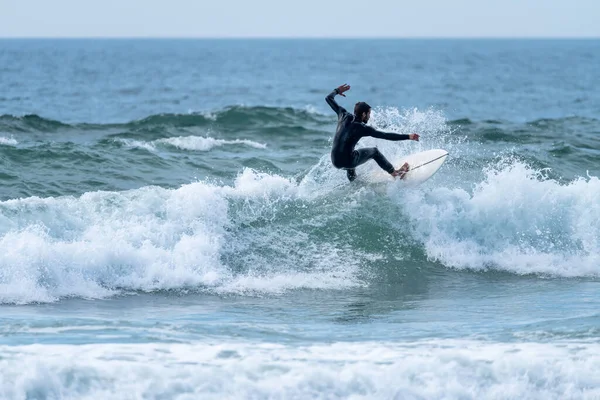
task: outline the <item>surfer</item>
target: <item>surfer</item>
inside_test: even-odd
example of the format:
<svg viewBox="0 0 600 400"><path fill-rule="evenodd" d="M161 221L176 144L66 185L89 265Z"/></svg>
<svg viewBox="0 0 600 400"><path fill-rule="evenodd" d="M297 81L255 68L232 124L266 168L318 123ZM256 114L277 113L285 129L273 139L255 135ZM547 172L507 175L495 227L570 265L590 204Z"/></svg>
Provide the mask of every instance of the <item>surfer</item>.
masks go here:
<svg viewBox="0 0 600 400"><path fill-rule="evenodd" d="M350 90L350 85L344 84L335 89L326 97L326 101L338 116L338 123L330 157L335 168L347 170L347 178L351 181L356 180L356 173L355 168L371 159L375 160L379 166L394 177L402 178L409 168L408 162L404 164L400 169L396 170L393 166L376 147L368 148L354 149L360 138L368 136L392 141L409 140L419 141L419 134L401 134L381 132L366 124L370 117L371 108L366 102L357 102L354 108L354 115L349 113L342 107L338 105L334 98L338 94L345 97L344 92Z"/></svg>

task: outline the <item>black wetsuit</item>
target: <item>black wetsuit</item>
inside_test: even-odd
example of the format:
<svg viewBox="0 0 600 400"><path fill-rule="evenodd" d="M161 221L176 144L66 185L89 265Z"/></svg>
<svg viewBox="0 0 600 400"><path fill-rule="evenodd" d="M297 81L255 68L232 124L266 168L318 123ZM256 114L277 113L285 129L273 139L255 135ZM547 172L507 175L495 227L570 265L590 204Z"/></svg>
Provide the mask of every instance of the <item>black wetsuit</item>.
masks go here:
<svg viewBox="0 0 600 400"><path fill-rule="evenodd" d="M395 170L393 166L381 153L377 148L363 148L356 150L354 148L360 139L367 136L394 141L409 140L409 135L404 134L388 133L379 131L359 121L354 115L349 113L342 107L338 105L334 98L338 94L338 90L334 89L326 98L326 101L338 115L338 123L334 139L331 154L331 158L333 165L337 168L347 169L348 178L352 181L356 176L354 168L373 158L380 167L389 173L391 173Z"/></svg>

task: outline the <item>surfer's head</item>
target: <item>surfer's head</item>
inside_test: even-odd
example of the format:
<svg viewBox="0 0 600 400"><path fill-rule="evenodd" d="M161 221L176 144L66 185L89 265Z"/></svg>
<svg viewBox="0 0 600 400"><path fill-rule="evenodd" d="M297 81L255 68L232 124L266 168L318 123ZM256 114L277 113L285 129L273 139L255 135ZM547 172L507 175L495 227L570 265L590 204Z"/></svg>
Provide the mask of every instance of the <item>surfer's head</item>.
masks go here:
<svg viewBox="0 0 600 400"><path fill-rule="evenodd" d="M371 107L365 102L357 102L354 108L354 114L357 119L364 123L367 123L370 117L370 113Z"/></svg>

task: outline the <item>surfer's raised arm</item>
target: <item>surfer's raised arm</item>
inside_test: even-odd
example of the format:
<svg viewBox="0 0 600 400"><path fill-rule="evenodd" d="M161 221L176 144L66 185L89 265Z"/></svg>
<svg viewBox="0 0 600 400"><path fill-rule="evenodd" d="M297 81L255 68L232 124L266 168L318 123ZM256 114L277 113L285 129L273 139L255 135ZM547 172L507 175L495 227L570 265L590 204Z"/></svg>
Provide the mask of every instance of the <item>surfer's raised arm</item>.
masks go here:
<svg viewBox="0 0 600 400"><path fill-rule="evenodd" d="M339 116L340 116L348 112L344 108L338 105L334 98L338 94L345 97L344 92L350 90L350 85L344 84L335 89L326 97L326 101L333 110Z"/></svg>

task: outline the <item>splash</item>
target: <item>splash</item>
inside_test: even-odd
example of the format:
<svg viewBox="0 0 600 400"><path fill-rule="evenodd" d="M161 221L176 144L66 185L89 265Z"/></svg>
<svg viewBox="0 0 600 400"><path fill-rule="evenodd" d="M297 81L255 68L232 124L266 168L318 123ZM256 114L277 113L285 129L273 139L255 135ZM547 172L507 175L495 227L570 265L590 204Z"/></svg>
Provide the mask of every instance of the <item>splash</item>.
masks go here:
<svg viewBox="0 0 600 400"><path fill-rule="evenodd" d="M411 141L403 141L399 142L389 141L367 137L360 140L357 147L377 147L391 163L397 164L401 158L409 154L426 150L440 148L447 150L454 157L458 157L462 154L465 138L456 134L456 128L448 125L442 112L432 109L421 111L417 109L403 110L389 107L373 109L369 124L375 128L384 131L404 134L419 133L421 137L419 142ZM328 153L322 157L319 161L303 178L303 183L318 187L326 186L330 190L346 181L345 172L332 167ZM381 170L375 162L371 161L364 164L357 169L358 178L372 176Z"/></svg>
<svg viewBox="0 0 600 400"><path fill-rule="evenodd" d="M475 186L472 192L459 188L438 187L427 191L411 191L404 194L402 206L412 221L416 236L424 245L429 257L453 268L467 268L479 270L493 268L521 274L547 274L567 277L600 275L598 252L600 248L600 207L596 201L600 193L600 181L597 177L581 178L565 185L546 177L545 173L513 159L503 159L499 164L489 168L483 181Z"/></svg>

